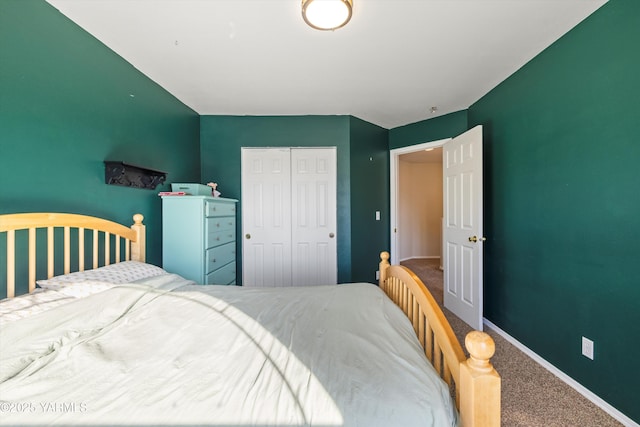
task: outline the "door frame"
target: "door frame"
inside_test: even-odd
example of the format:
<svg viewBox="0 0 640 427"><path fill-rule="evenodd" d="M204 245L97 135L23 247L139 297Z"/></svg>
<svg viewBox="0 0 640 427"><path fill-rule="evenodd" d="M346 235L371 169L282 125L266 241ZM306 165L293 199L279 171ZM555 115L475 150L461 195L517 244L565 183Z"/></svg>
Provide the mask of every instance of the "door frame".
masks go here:
<svg viewBox="0 0 640 427"><path fill-rule="evenodd" d="M390 150L390 260L391 264L399 264L398 252L397 248L399 247L397 228L398 215L399 173L399 159L400 155L418 152L430 148L442 147L446 143L454 138L447 138Z"/></svg>

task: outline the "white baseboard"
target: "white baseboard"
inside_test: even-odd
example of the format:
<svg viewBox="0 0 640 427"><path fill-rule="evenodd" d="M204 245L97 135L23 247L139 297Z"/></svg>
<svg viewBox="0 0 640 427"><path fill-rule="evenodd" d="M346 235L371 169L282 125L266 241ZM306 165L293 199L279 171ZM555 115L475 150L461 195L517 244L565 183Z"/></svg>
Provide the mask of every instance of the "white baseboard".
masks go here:
<svg viewBox="0 0 640 427"><path fill-rule="evenodd" d="M486 326L494 331L535 361L557 377L607 413L626 427L640 427L640 425L635 422L605 401L592 392L572 378L541 357L484 317L483 322Z"/></svg>

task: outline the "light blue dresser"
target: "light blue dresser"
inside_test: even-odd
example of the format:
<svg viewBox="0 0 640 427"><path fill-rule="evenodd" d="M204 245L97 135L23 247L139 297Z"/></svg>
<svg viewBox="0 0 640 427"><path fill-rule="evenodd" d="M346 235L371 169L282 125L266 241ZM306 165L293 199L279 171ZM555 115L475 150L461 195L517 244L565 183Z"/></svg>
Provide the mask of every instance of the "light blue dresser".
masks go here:
<svg viewBox="0 0 640 427"><path fill-rule="evenodd" d="M169 272L174 273L201 284L236 285L236 208L237 200L204 196L162 196L163 222L163 268Z"/></svg>

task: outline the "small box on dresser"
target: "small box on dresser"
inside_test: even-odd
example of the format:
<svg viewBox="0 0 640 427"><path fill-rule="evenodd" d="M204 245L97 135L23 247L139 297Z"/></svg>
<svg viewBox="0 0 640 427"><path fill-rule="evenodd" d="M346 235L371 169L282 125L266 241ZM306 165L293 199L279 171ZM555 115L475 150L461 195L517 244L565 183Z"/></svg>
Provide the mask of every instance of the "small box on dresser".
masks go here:
<svg viewBox="0 0 640 427"><path fill-rule="evenodd" d="M236 285L236 208L237 200L204 196L162 196L163 220L163 268L169 272L178 274L199 284Z"/></svg>

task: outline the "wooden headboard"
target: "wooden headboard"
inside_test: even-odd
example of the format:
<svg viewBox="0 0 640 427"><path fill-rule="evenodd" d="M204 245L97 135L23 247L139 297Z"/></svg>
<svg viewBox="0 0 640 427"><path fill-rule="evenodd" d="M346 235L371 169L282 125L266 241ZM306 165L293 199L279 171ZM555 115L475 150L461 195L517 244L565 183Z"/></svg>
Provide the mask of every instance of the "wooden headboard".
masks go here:
<svg viewBox="0 0 640 427"><path fill-rule="evenodd" d="M64 275L71 272L72 247L78 258L76 271L84 271L87 251L92 259L92 268L128 260L144 262L146 256L144 216L140 214L133 215L134 224L129 227L107 220L91 216L63 213L20 213L0 215L0 233L6 233L6 264L7 298L15 297L16 279L16 231L27 230L28 236L27 250L28 256L28 288L30 293L35 289L36 279L36 265L41 256L36 256L36 229L46 229L46 248L47 278L54 277L54 254L55 228L63 228L63 253ZM92 246L85 247L85 236L88 232L92 236ZM77 239L71 239L71 229L77 229ZM103 254L103 259L99 259L100 250ZM0 259L0 268L5 263ZM124 241L124 251L120 250Z"/></svg>

